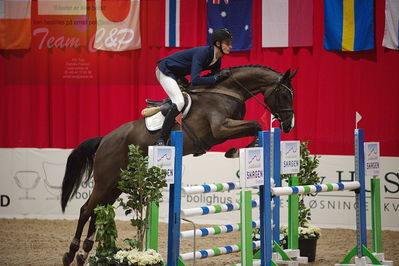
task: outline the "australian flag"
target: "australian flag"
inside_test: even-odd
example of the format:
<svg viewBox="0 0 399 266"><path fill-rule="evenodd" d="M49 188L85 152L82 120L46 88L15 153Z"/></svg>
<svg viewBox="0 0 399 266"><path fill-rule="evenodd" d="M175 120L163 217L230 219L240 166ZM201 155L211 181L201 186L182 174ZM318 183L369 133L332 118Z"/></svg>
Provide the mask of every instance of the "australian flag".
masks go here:
<svg viewBox="0 0 399 266"><path fill-rule="evenodd" d="M248 50L252 48L252 0L207 0L208 41L208 45L211 45L211 36L213 31L222 28L226 28L232 32L233 38L233 51Z"/></svg>

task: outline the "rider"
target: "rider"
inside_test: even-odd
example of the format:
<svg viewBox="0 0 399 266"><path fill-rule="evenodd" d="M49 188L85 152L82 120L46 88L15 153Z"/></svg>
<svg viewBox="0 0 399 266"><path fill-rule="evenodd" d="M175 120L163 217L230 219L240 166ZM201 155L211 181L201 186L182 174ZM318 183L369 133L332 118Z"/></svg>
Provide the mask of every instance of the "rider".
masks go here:
<svg viewBox="0 0 399 266"><path fill-rule="evenodd" d="M177 83L177 80L187 75L191 75L192 85L211 85L216 83L225 79L230 75L230 71L226 70L220 71L221 65L221 60L224 55L229 54L232 48L232 35L230 31L226 29L220 29L213 32L211 40L213 45L209 46L196 47L178 52L160 60L156 69L156 76L159 82L172 101L172 105L165 117L160 136L155 144L163 146L168 139L172 127L173 127L176 116L181 112L184 105L184 98ZM201 72L205 70L211 70L211 74L206 76L200 76Z"/></svg>

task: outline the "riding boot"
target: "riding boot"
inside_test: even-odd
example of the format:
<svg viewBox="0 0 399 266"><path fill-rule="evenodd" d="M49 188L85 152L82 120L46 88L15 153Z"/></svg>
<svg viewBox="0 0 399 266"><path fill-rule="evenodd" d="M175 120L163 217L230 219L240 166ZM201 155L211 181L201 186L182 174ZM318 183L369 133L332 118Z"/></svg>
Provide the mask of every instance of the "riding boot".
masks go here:
<svg viewBox="0 0 399 266"><path fill-rule="evenodd" d="M176 117L179 113L179 112L176 105L174 104L172 104L172 106L166 115L165 118L163 125L161 129L160 136L157 140L155 144L156 145L160 146L164 146L166 144L170 134L172 128L175 122L174 122Z"/></svg>

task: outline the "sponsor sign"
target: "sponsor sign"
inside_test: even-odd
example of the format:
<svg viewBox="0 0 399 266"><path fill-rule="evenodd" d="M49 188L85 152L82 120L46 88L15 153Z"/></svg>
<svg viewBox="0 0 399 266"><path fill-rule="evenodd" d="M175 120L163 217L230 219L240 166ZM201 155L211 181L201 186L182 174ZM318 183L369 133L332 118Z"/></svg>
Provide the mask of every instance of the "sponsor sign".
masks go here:
<svg viewBox="0 0 399 266"><path fill-rule="evenodd" d="M364 143L365 163L365 174L370 177L379 176L380 172L380 151L379 142L366 142Z"/></svg>
<svg viewBox="0 0 399 266"><path fill-rule="evenodd" d="M156 166L167 171L167 183L169 184L173 184L174 182L174 169L175 147L171 146L149 146L149 167Z"/></svg>
<svg viewBox="0 0 399 266"><path fill-rule="evenodd" d="M263 185L264 183L263 159L263 148L246 148L244 149L240 149L240 181L241 187L249 187Z"/></svg>
<svg viewBox="0 0 399 266"><path fill-rule="evenodd" d="M281 174L295 174L299 173L300 169L300 142L298 141L282 141L281 144Z"/></svg>

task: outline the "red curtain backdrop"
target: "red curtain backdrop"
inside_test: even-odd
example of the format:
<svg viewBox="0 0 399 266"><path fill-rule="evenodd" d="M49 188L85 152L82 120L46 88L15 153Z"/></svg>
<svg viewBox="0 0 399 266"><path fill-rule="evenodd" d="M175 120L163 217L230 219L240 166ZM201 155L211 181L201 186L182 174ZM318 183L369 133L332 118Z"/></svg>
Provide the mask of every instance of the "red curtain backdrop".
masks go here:
<svg viewBox="0 0 399 266"><path fill-rule="evenodd" d="M94 2L88 1L88 18L77 17L37 16L37 0L32 3L32 44L30 50L1 51L0 62L0 147L72 148L85 139L100 135L104 135L124 123L141 117L140 113L146 98L160 99L166 96L155 77L154 70L158 59L185 48L164 48L164 0L141 0L140 14L142 49L123 52L93 51L90 46L95 29L92 22L95 21ZM382 156L399 156L399 52L381 47L384 29L384 15L385 1L375 1L375 23L376 49L362 52L331 52L323 49L323 1L314 1L313 24L313 47L299 48L261 48L261 0L253 0L253 47L250 51L236 52L223 58L223 67L252 64L262 64L283 72L289 68L299 70L293 81L295 92L296 127L291 134L283 134L283 139L312 140L310 147L312 153L323 154L348 155L353 154L353 132L355 124L355 111L364 116L358 127L366 129L366 141L380 141ZM190 11L196 19L192 21L190 27L184 26L181 34L191 34L197 45L204 45L206 41L206 9L204 0L190 0L196 8ZM253 99L247 102L247 119L258 120L269 130L269 122L261 121L264 110ZM249 140L244 139L225 143L214 148L218 152L233 146L245 146ZM73 47L74 37L81 41ZM76 24L67 21L87 21Z"/></svg>

